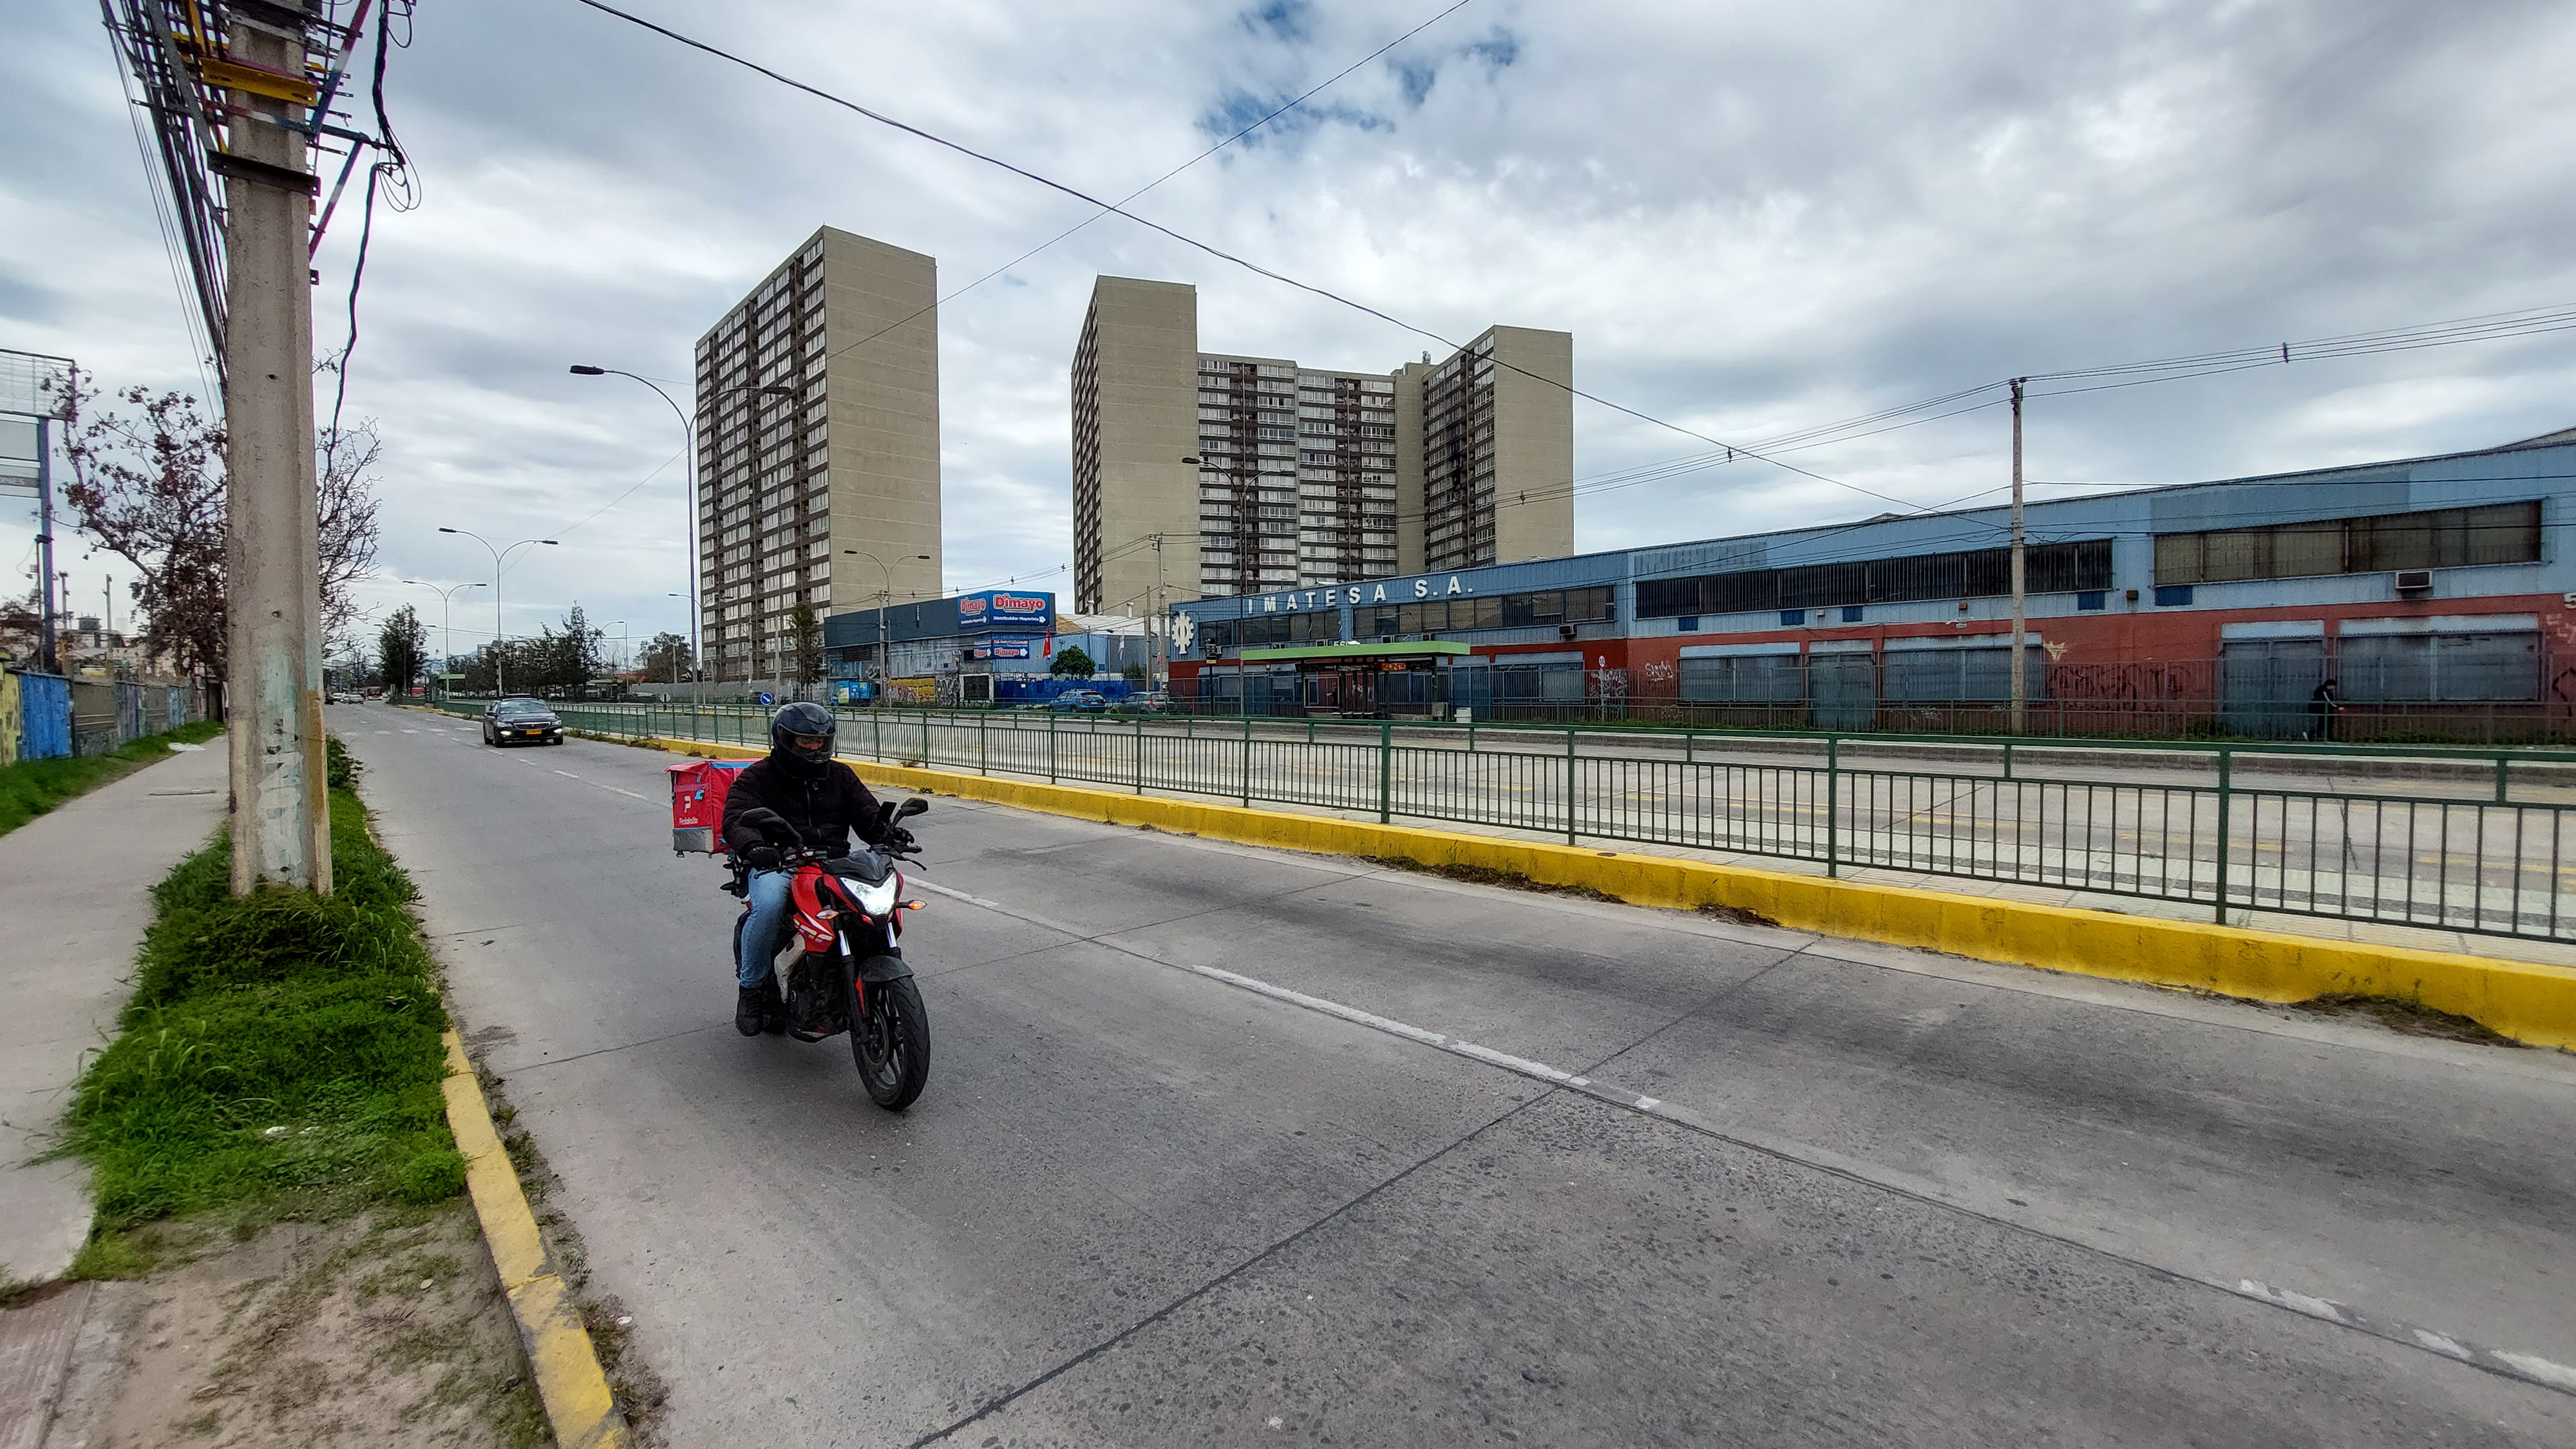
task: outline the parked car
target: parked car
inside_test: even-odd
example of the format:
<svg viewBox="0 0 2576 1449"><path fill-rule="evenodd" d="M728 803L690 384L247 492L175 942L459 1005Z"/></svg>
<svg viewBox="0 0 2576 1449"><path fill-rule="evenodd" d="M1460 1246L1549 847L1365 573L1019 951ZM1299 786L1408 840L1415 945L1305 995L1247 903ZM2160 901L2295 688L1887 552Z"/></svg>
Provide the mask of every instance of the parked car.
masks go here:
<svg viewBox="0 0 2576 1449"><path fill-rule="evenodd" d="M1099 691L1090 689L1076 689L1062 692L1053 699L1051 707L1057 711L1106 712L1109 706L1106 698Z"/></svg>
<svg viewBox="0 0 2576 1449"><path fill-rule="evenodd" d="M498 700L486 707L482 724L484 743L497 747L513 743L535 743L559 745L564 741L560 720L542 700L526 697L511 697Z"/></svg>
<svg viewBox="0 0 2576 1449"><path fill-rule="evenodd" d="M1173 707L1171 696L1166 690L1153 690L1133 695L1121 706L1126 709L1150 712L1169 712Z"/></svg>

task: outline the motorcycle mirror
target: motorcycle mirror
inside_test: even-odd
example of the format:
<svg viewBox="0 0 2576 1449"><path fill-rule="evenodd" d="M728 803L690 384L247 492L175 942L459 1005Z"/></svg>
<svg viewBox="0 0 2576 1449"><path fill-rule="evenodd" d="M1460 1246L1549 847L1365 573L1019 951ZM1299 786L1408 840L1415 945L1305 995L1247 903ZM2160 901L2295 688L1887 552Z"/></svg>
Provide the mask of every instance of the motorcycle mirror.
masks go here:
<svg viewBox="0 0 2576 1449"><path fill-rule="evenodd" d="M913 797L904 801L895 814L897 819L907 818L926 812L929 808L928 801L919 797Z"/></svg>

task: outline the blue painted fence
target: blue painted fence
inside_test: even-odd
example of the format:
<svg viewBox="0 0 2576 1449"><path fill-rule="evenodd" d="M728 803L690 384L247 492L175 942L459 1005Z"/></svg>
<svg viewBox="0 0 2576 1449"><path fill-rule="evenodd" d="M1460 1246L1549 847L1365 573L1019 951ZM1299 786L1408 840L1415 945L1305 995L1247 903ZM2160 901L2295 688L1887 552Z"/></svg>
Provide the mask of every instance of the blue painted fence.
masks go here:
<svg viewBox="0 0 2576 1449"><path fill-rule="evenodd" d="M19 760L64 757L72 754L71 701L69 681L61 676L30 673L18 674L20 735L16 755Z"/></svg>
<svg viewBox="0 0 2576 1449"><path fill-rule="evenodd" d="M197 688L118 681L71 680L60 676L12 670L0 675L0 765L20 760L106 753L133 738L177 728L203 715Z"/></svg>

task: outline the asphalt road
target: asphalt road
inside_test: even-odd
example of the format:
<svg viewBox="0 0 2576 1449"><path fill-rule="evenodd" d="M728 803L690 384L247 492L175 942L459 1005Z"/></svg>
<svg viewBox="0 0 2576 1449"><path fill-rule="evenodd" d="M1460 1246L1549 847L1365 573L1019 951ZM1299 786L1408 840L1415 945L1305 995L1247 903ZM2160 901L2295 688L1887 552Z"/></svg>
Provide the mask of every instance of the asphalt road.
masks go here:
<svg viewBox="0 0 2576 1449"><path fill-rule="evenodd" d="M842 1045L735 1036L723 940L734 906L711 863L668 853L663 755L597 743L494 752L463 723L375 705L334 710L388 842L418 878L460 1019L548 1160L601 1290L633 1313L636 1348L673 1386L663 1431L674 1445L1712 1444L2557 1445L2576 1442L2575 1061L2429 1041L2292 1014L940 800L921 822L931 893L908 938L936 1040L929 1092L901 1118L867 1105Z"/></svg>

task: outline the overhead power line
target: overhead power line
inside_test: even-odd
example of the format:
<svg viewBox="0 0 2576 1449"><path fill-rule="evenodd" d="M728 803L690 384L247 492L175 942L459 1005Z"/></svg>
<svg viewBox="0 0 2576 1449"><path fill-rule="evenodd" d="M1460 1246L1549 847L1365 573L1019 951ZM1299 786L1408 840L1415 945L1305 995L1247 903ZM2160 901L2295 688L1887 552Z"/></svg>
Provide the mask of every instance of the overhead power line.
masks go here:
<svg viewBox="0 0 2576 1449"><path fill-rule="evenodd" d="M924 141L1097 207L1096 214L971 285L988 280L1105 215L1113 214L1215 259L1368 316L1458 352L1463 345L1439 332L1314 283L1307 282L1128 210L1127 203L1287 111L1421 29L1464 6L1461 0L1296 99L1120 201L1111 202L1015 163L919 127L720 47L630 13L602 0L576 0L589 8ZM2539 308L2432 324L2119 365L2027 374L2024 380L2070 382L2078 385L2034 390L2033 396L2051 396L2176 380L2310 359L2357 356L2576 329L2576 308ZM2001 380L1758 444L1733 443L1493 357L1495 365L1635 419L1697 440L1719 450L1721 466L1745 457L1918 513L1936 510L1786 462L1776 454L1909 427L1993 405L1994 397L1936 414L1931 411L2008 385Z"/></svg>
<svg viewBox="0 0 2576 1449"><path fill-rule="evenodd" d="M1030 260L1219 152L1248 137L1423 30L1475 1L1457 0L1453 4L1423 20L1316 85L1121 198L1114 206L1105 205L1082 221L895 322L831 352L828 357L839 357L900 329Z"/></svg>
<svg viewBox="0 0 2576 1449"><path fill-rule="evenodd" d="M574 0L587 7L876 122L1114 214L1187 247L1270 280L1361 313L1458 352L1464 345L1438 332L1321 286L1289 275L1126 209L1121 205L999 157L906 122L735 53L638 16L600 0ZM1757 450L1729 442L1517 366L1501 358L1491 358L1495 365L1613 411L1820 481L1910 509L1907 501L1772 458Z"/></svg>

